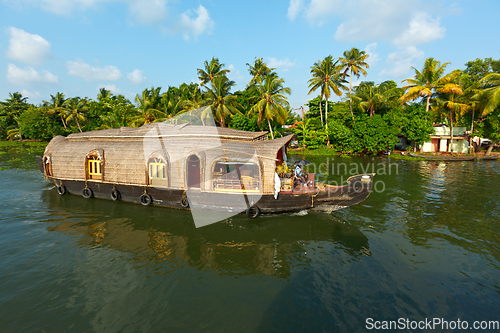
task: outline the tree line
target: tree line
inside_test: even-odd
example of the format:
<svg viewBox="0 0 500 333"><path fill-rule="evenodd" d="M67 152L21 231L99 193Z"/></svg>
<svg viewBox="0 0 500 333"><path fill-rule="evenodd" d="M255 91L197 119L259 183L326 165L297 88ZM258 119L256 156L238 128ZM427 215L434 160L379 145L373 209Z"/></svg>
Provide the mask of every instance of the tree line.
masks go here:
<svg viewBox="0 0 500 333"><path fill-rule="evenodd" d="M449 126L453 137L453 126L467 127L470 137L477 136L486 137L498 142L500 138L500 61L487 58L467 62L464 69L457 69L445 75L446 67L451 63L443 63L433 58L426 59L421 70L412 67L415 73L413 77L402 81L403 87L391 80L378 83L364 81L352 88L352 79L365 75L369 66L366 61L368 55L363 51L354 48L346 52L336 60L329 56L315 63L311 68L312 77L309 81L310 94L319 89L320 95L308 103L309 110L306 114L306 119L298 125L296 130L304 146L314 148L332 144L332 148L338 151L361 154L367 153L374 154L384 150L390 150L399 142L398 135L403 135L409 140L421 145L430 139L429 135L433 133L433 124L445 124ZM334 103L329 101L332 91L341 97L346 92L341 101Z"/></svg>
<svg viewBox="0 0 500 333"><path fill-rule="evenodd" d="M282 78L259 57L247 65L251 78L244 90L231 92L236 83L228 78L229 69L215 57L197 69L199 82L170 87L162 92L161 87L146 88L131 101L121 94L115 95L102 87L95 99L66 96L59 92L37 105L32 105L19 92L11 93L5 101L0 102L0 139L21 139L48 140L54 136L101 129L140 126L152 122L163 121L197 108L210 106L218 126L254 131L268 130L272 138L290 130L282 128L283 124L293 125L292 130L298 135L301 145L312 149L326 146L347 153L376 153L393 147L398 141L398 133L420 144L428 140L434 123L444 123L450 126L466 126L475 135L500 140L500 60L480 59L466 63L464 69L445 74L448 63L442 63L432 58L427 58L421 70L414 68L414 76L403 81L403 87L391 80L378 83L364 81L353 87L353 78L367 75L368 65L366 52L353 48L337 59L330 55L314 63L310 68L309 94L319 94L306 104L309 108L303 119L293 112L287 99L291 92ZM342 97L339 102L331 102L332 94Z"/></svg>

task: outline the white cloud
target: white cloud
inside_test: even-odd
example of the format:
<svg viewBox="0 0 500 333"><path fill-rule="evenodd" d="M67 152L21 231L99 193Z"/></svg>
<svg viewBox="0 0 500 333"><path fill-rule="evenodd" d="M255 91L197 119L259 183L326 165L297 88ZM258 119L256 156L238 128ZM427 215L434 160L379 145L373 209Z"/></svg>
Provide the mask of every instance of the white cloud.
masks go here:
<svg viewBox="0 0 500 333"><path fill-rule="evenodd" d="M238 84L244 83L243 79L243 75L241 74L239 70L237 70L233 64L228 65L228 69L231 71L228 73L228 77L232 80L236 82Z"/></svg>
<svg viewBox="0 0 500 333"><path fill-rule="evenodd" d="M15 27L9 27L7 30L10 35L8 51L6 56L14 60L30 64L41 64L50 58L50 52L51 44L42 37L36 34L31 34Z"/></svg>
<svg viewBox="0 0 500 333"><path fill-rule="evenodd" d="M131 15L135 18L135 20L142 24L153 25L158 23L164 20L166 16L167 12L167 0L133 0L129 5L129 11Z"/></svg>
<svg viewBox="0 0 500 333"><path fill-rule="evenodd" d="M127 79L131 82L135 84L139 84L143 83L146 79L147 78L143 76L143 71L138 69L136 69L130 73L127 74Z"/></svg>
<svg viewBox="0 0 500 333"><path fill-rule="evenodd" d="M17 84L21 85L23 84L38 83L58 83L58 77L49 72L45 70L42 70L41 73L31 67L20 68L12 64L8 64L7 73L6 77L9 82L13 84Z"/></svg>
<svg viewBox="0 0 500 333"><path fill-rule="evenodd" d="M311 0L309 5L305 11L305 15L308 20L311 24L315 24L322 25L325 20L333 19L331 18L336 14L340 14L343 9L347 4L344 0Z"/></svg>
<svg viewBox="0 0 500 333"><path fill-rule="evenodd" d="M345 20L338 27L334 36L337 40L346 42L364 40L391 40L398 37L401 32L406 30L415 8L419 8L418 4L419 0L409 0L405 1L393 0L376 1L368 0L356 0L346 4L345 11L342 16Z"/></svg>
<svg viewBox="0 0 500 333"><path fill-rule="evenodd" d="M197 17L191 18L193 14L192 10L189 10L182 14L181 15L181 25L184 32L184 39L188 40L191 34L195 37L205 32L209 34L213 28L214 24L206 8L201 5L199 5L198 9L195 10Z"/></svg>
<svg viewBox="0 0 500 333"><path fill-rule="evenodd" d="M32 6L39 7L46 11L59 15L67 15L71 14L74 10L84 10L95 5L99 0L5 0L3 1L11 5L23 8L23 6Z"/></svg>
<svg viewBox="0 0 500 333"><path fill-rule="evenodd" d="M440 26L440 19L432 19L429 14L421 12L421 13L416 14L410 22L408 29L393 41L395 45L401 46L418 45L424 43L429 42L433 40L442 38L444 37L445 29L444 27Z"/></svg>
<svg viewBox="0 0 500 333"><path fill-rule="evenodd" d="M111 93L115 95L123 93L121 89L117 88L117 86L113 84L99 84L97 88L99 91L102 87L103 88L107 90L111 91Z"/></svg>
<svg viewBox="0 0 500 333"><path fill-rule="evenodd" d="M68 75L76 76L84 78L87 81L103 80L104 81L114 81L120 79L122 75L120 71L114 66L109 65L104 67L93 67L79 60L75 61L67 61L66 65L68 69Z"/></svg>
<svg viewBox="0 0 500 333"><path fill-rule="evenodd" d="M377 45L378 44L374 42L367 45L364 49L364 50L368 56L366 60L366 62L370 65L368 66L373 66L380 60L379 55L379 54L375 52Z"/></svg>
<svg viewBox="0 0 500 333"><path fill-rule="evenodd" d="M290 0L290 2L287 15L289 19L293 21L297 17L298 13L302 10L303 4L303 0Z"/></svg>
<svg viewBox="0 0 500 333"><path fill-rule="evenodd" d="M399 48L398 51L389 54L387 61L391 68L382 70L379 75L382 76L386 76L396 78L404 78L409 72L412 66L415 67L415 64L420 60L424 58L424 52L418 49L414 46L410 46L405 48Z"/></svg>
<svg viewBox="0 0 500 333"><path fill-rule="evenodd" d="M290 68L295 66L296 64L287 58L280 60L276 59L278 58L271 57L270 56L267 66L271 68L281 69L281 71L285 72L289 70Z"/></svg>
<svg viewBox="0 0 500 333"><path fill-rule="evenodd" d="M57 14L61 15L65 15L69 14L75 10L83 10L93 6L96 2L96 0L40 0L40 6L45 10Z"/></svg>
<svg viewBox="0 0 500 333"><path fill-rule="evenodd" d="M27 91L26 89L22 89L21 92L21 93L23 96L24 97L28 97L28 99L39 99L41 96L42 95L38 92L37 91L33 92Z"/></svg>
<svg viewBox="0 0 500 333"><path fill-rule="evenodd" d="M301 8L300 0L290 0L288 17L293 20L302 10L307 20L312 24L321 25L336 18L343 20L338 26L334 36L337 41L348 42L370 40L379 40L392 41L395 45L403 47L425 43L443 37L446 29L441 25L439 17L434 17L422 9L426 8L424 0L318 0L311 0Z"/></svg>

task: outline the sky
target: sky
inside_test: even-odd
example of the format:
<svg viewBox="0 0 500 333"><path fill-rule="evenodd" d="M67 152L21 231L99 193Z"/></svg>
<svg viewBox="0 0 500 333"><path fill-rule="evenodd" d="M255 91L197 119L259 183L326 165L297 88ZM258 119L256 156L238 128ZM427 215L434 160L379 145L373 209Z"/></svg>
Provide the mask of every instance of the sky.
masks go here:
<svg viewBox="0 0 500 333"><path fill-rule="evenodd" d="M247 64L260 57L282 77L292 92L288 99L292 108L299 108L319 94L309 92L307 81L311 78L310 66L331 54L335 59L354 47L367 52L369 66L367 77L355 78L355 82L393 80L401 86L401 81L414 75L413 66L420 70L426 58L432 57L442 62L450 62L447 70L464 69L467 61L490 57L500 60L500 0L465 1L381 0L323 0L255 1L127 0L0 0L0 100L5 100L12 92L21 92L32 104L38 104L60 91L68 97L88 97L95 100L100 88L105 88L116 94L123 94L132 101L146 88L177 86L183 83L198 82L197 69L215 56L230 70L229 77L237 83L232 91L243 90L250 79Z"/></svg>

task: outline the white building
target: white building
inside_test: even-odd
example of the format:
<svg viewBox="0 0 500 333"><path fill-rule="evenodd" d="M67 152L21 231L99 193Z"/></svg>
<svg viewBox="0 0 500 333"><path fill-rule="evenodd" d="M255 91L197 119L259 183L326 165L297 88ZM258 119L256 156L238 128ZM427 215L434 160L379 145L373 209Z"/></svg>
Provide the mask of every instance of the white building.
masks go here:
<svg viewBox="0 0 500 333"><path fill-rule="evenodd" d="M443 124L434 125L434 134L430 135L431 141L423 143L422 152L444 152L448 151L448 146L452 145L450 151L461 153L469 153L469 137L465 134L466 130L466 127L453 127L453 142L451 142L450 127Z"/></svg>

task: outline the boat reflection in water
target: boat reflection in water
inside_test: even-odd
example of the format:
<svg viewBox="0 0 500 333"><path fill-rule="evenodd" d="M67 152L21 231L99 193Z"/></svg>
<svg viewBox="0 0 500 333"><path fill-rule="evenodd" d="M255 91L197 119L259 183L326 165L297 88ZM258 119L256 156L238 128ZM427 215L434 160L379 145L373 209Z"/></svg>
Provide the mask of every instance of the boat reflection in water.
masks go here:
<svg viewBox="0 0 500 333"><path fill-rule="evenodd" d="M48 190L43 192L42 199L48 203L55 216L47 222L57 222L55 226L48 227L48 231L55 231L79 237L78 246L108 248L130 254L133 260L140 262L139 266L154 269L155 273L166 274L185 264L198 269L207 269L219 275L239 275L260 274L278 277L290 277L290 266L309 259L304 254L312 243L321 242L322 249L340 249L346 252L350 258L356 260L364 255L371 255L368 245L368 238L356 227L329 214L301 212L297 214L277 215L251 221L239 215L203 229L196 229L189 211L165 208L145 207L101 200L84 200L75 196L59 196L56 191Z"/></svg>

